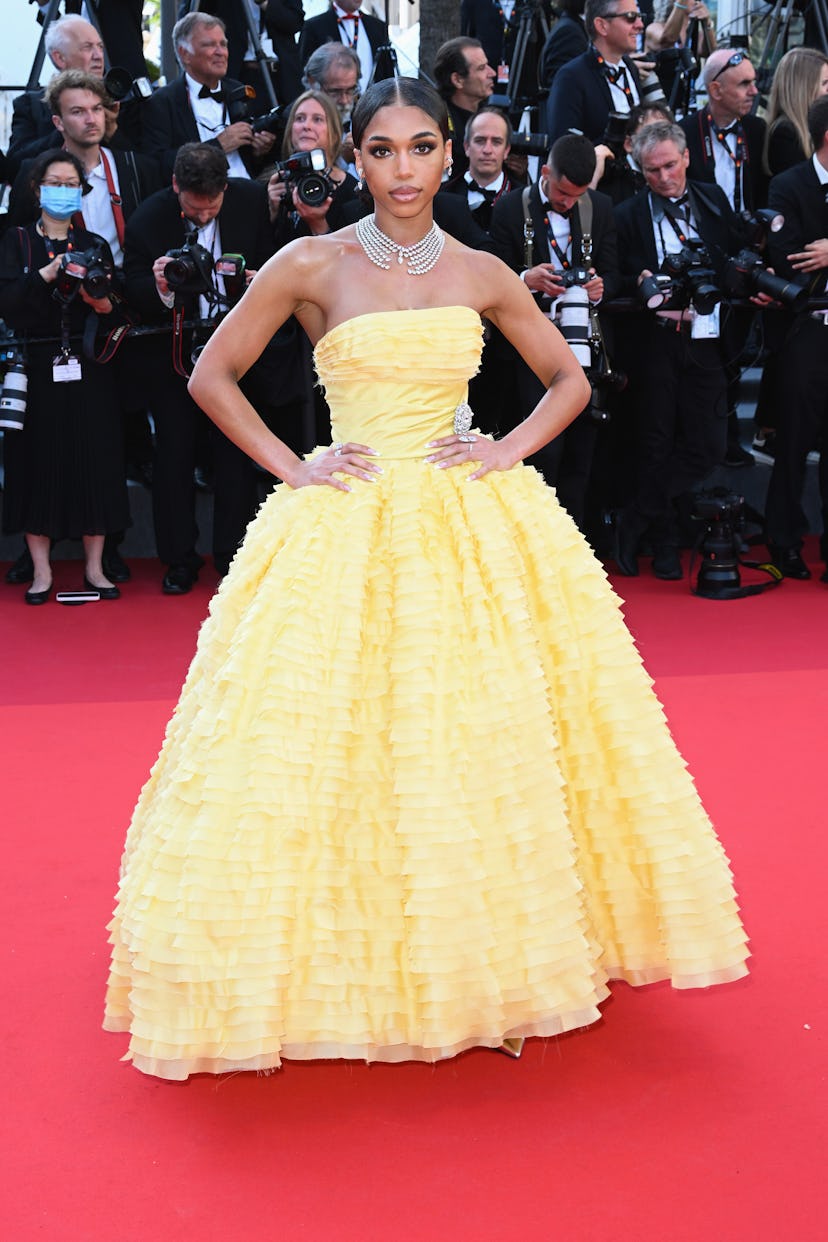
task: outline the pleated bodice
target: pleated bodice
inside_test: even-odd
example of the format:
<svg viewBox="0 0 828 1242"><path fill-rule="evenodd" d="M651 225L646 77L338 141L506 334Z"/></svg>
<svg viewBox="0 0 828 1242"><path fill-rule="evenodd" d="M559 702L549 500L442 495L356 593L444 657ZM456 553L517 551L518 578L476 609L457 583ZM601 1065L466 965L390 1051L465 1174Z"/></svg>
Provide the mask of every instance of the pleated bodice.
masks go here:
<svg viewBox="0 0 828 1242"><path fill-rule="evenodd" d="M330 407L334 441L356 441L370 446L385 458L423 458L429 441L452 433L455 407L466 399L468 379L478 370L482 346L482 325L479 315L468 307L452 306L365 314L337 325L318 342L314 355L316 368Z"/></svg>

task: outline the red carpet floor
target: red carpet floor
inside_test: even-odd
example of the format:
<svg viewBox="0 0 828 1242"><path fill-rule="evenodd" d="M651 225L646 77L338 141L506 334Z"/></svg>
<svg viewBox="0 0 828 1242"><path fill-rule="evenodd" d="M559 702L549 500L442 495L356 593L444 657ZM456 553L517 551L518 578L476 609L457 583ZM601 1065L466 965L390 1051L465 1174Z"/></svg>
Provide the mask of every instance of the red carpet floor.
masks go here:
<svg viewBox="0 0 828 1242"><path fill-rule="evenodd" d="M754 955L750 979L708 992L674 994L667 986L635 991L619 984L596 1027L558 1040L530 1043L519 1062L479 1050L442 1065L291 1064L273 1077L198 1078L179 1086L148 1079L119 1061L127 1041L99 1029L107 958L105 936L126 823L173 706L213 584L206 573L194 594L177 600L160 596L157 566L140 562L121 602L73 608L24 609L19 588L0 587L3 866L2 870L3 1181L0 1234L11 1242L220 1242L323 1239L333 1242L591 1240L772 1242L825 1237L821 1203L826 1131L826 772L825 723L828 712L828 586L792 582L756 600L716 603L691 598L684 584L621 580L626 611L679 741L734 864ZM58 566L59 586L77 586L78 565Z"/></svg>

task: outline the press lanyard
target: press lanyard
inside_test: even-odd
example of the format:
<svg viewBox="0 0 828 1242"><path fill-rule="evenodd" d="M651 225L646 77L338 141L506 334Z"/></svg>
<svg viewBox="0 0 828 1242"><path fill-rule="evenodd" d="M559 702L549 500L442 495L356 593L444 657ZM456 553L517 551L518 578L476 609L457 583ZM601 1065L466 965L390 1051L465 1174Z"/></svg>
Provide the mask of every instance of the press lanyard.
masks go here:
<svg viewBox="0 0 828 1242"><path fill-rule="evenodd" d="M359 12L344 17L337 15L337 22L341 30L345 35L346 42L350 46L352 50L356 50L359 32ZM353 21L353 38L349 38L345 25L346 21Z"/></svg>
<svg viewBox="0 0 828 1242"><path fill-rule="evenodd" d="M550 247L558 259L563 270L569 270L572 266L571 261L559 244L554 234L551 216L552 212L547 212L545 216L547 234ZM571 231L566 243L566 250L571 251L571 243L572 239Z"/></svg>
<svg viewBox="0 0 828 1242"><path fill-rule="evenodd" d="M742 202L742 168L747 159L747 149L743 131L741 125L737 125L734 130L727 131L715 125L712 116L708 111L707 118L708 126L735 166L734 203L734 209L737 213L741 210ZM727 141L728 132L734 133L736 140L736 153L732 151Z"/></svg>
<svg viewBox="0 0 828 1242"><path fill-rule="evenodd" d="M629 85L626 67L622 64L616 67L609 65L601 54L595 50L598 66L604 69L607 81L620 87L624 94L628 105L628 109L632 110L636 103Z"/></svg>

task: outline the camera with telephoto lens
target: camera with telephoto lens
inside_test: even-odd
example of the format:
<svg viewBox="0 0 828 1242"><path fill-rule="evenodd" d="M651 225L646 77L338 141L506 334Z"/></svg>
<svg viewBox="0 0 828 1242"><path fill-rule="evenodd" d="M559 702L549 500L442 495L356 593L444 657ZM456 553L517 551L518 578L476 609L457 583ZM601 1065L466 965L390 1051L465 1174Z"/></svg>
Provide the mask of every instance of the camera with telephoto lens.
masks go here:
<svg viewBox="0 0 828 1242"><path fill-rule="evenodd" d="M691 304L698 314L706 315L711 313L722 298L722 293L715 283L717 278L704 243L699 239L689 239L678 253L666 253L660 271L670 277L672 286L671 307L683 308Z"/></svg>
<svg viewBox="0 0 828 1242"><path fill-rule="evenodd" d="M527 132L515 131L510 146L511 153L527 156L534 156L543 158L547 157L552 144L548 133L540 132Z"/></svg>
<svg viewBox="0 0 828 1242"><path fill-rule="evenodd" d="M710 598L727 598L740 584L740 572L741 531L744 525L744 498L723 488L700 491L693 499L692 520L705 524L699 541L702 560L695 593Z"/></svg>
<svg viewBox="0 0 828 1242"><path fill-rule="evenodd" d="M164 277L170 289L177 293L204 294L213 289L213 259L209 251L198 243L192 241L179 248L166 252L171 261L164 267Z"/></svg>
<svg viewBox="0 0 828 1242"><path fill-rule="evenodd" d="M750 246L743 249L728 261L724 271L724 284L726 292L733 297L748 298L758 293L764 293L783 305L794 310L802 310L808 299L808 291L806 287L778 276L768 270L759 252L765 247L770 233L779 231L784 226L784 216L768 208L753 212L745 211L740 215L750 241Z"/></svg>
<svg viewBox="0 0 828 1242"><path fill-rule="evenodd" d="M107 297L110 293L114 271L114 265L107 246L102 242L94 242L84 251L68 251L61 256L61 267L58 278L58 290L63 300L68 300L82 287L91 299L99 299Z"/></svg>
<svg viewBox="0 0 828 1242"><path fill-rule="evenodd" d="M25 358L19 347L9 339L7 334L6 342L0 339L0 364L5 370L0 399L0 428L12 430L22 430L25 422L27 402L27 376L25 368Z"/></svg>
<svg viewBox="0 0 828 1242"><path fill-rule="evenodd" d="M283 162L275 164L289 190L295 188L299 199L308 206L318 206L335 193L337 186L327 175L328 163L327 156L324 150L319 147L306 152L296 152ZM284 195L283 203L289 202L289 195Z"/></svg>
<svg viewBox="0 0 828 1242"><path fill-rule="evenodd" d="M622 160L625 154L625 140L627 136L627 128L630 117L626 114L611 111L608 115L605 129L598 143L609 148L616 160Z"/></svg>
<svg viewBox="0 0 828 1242"><path fill-rule="evenodd" d="M557 273L558 279L565 289L569 289L576 286L582 286L588 283L593 278L593 274L586 267L580 266L574 266Z"/></svg>

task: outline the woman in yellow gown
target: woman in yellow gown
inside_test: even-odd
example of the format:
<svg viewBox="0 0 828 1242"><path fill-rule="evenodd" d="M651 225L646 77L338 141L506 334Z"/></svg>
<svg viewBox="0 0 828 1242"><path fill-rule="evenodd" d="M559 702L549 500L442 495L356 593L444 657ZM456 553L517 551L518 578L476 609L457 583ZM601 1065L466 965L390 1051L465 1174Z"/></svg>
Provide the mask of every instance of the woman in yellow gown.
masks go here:
<svg viewBox="0 0 828 1242"><path fill-rule="evenodd" d="M566 426L587 400L584 374L521 282L492 256L470 252L432 225L431 202L450 158L444 105L425 85L401 78L377 84L363 96L353 123L358 165L375 199L375 217L328 237L297 241L269 262L203 352L190 386L197 400L226 434L283 481L262 508L211 607L177 708L128 832L115 917L105 1026L131 1035L128 1057L143 1072L180 1080L195 1072L274 1069L283 1058L440 1059L470 1048L559 1033L594 1022L611 979L702 987L744 975L747 953L727 861L674 744L602 569L540 476L521 462ZM315 362L332 411L336 443L300 460L262 425L236 385L277 327L294 313L315 343ZM531 417L498 442L470 431L466 381L479 365L482 315L498 326L549 388Z"/></svg>

